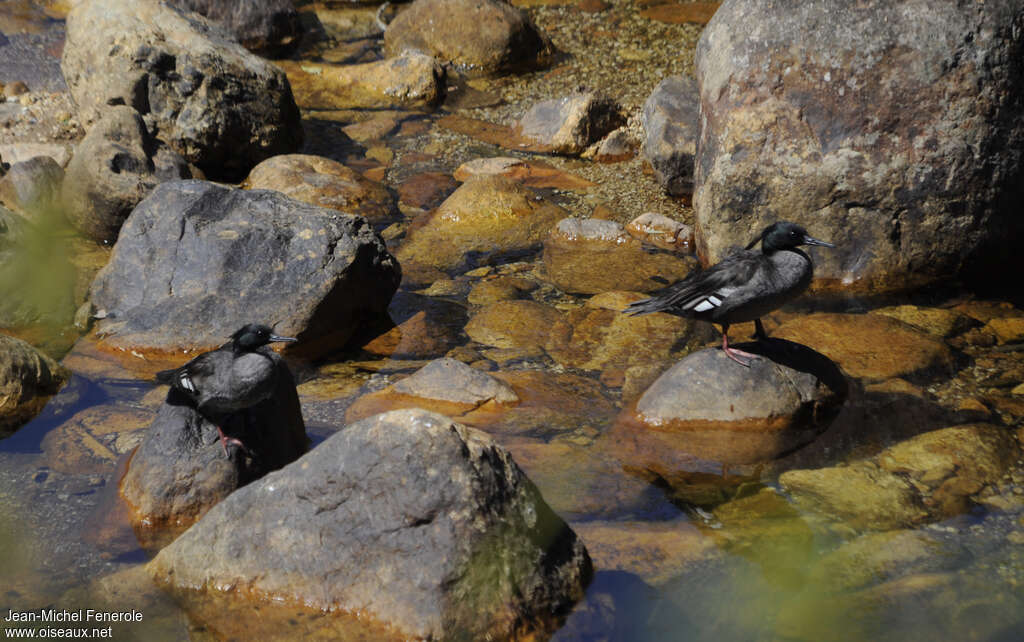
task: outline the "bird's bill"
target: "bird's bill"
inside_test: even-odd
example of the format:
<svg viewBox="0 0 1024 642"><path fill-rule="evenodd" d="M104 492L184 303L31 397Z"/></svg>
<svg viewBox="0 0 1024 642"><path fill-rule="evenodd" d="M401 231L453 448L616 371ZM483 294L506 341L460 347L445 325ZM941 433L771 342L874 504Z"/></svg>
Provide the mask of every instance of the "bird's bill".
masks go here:
<svg viewBox="0 0 1024 642"><path fill-rule="evenodd" d="M837 247L834 244L824 241L805 235L803 240L803 244L810 245L821 246L831 248Z"/></svg>
<svg viewBox="0 0 1024 642"><path fill-rule="evenodd" d="M278 335L271 335L269 338L269 342L296 342L298 338L280 336Z"/></svg>

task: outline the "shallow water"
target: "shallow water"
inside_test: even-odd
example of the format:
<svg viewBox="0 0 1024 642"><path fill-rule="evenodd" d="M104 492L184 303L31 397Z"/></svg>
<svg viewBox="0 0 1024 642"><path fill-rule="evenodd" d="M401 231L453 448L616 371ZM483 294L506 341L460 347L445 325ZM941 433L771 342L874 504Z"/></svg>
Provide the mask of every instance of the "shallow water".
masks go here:
<svg viewBox="0 0 1024 642"><path fill-rule="evenodd" d="M819 468L874 455L885 447L917 434L979 417L958 410L958 399L985 398L989 421L1010 429L1021 425L1024 411L1009 390L1020 382L1024 359L1015 346L959 346L952 374L928 375L909 383L911 392L857 380L840 416L816 441L762 468L724 466L714 461L688 476L688 494L673 489L668 480L629 469L603 439L624 409L620 384L559 366L547 356L496 351L469 341L460 329L478 308L465 300L469 285L504 272L536 280L539 259L534 255L453 277L451 288L432 296L402 291L390 308L396 324L435 304L435 326L453 325L461 349L523 383L531 393L522 407L499 420L481 413L458 419L489 431L510 451L549 502L580 534L595 560L596 577L555 640L1012 640L1024 638L1024 501L981 504L964 514L904 532L915 543L907 556L885 563L849 553L859 541L875 551L900 550L902 540L867 540L851 525L803 511L778 489L778 473L795 468ZM75 375L38 417L0 444L0 616L47 608L142 612L142 622L109 624L114 639L377 639L378 631L360 629L334 616L269 605L237 609L213 599L182 606L153 587L140 567L148 559L124 518L115 493L122 465L163 398L143 374L154 367L98 352L86 338L66 353L77 334L65 326L32 341L63 360ZM306 113L307 150L373 166L382 163L366 157L369 148L385 146L394 156L382 174L389 186L426 171L450 173L465 160L511 153L434 124L451 112L505 123L536 100L560 95L582 83L607 90L634 112L662 76L689 71L699 26L665 24L641 17L636 2L613 2L607 11L590 14L566 5L533 7L534 17L565 53L552 70L473 83L483 107L456 110L452 102L435 114L388 112L406 124L378 145L336 144L342 125L379 116L382 112ZM354 349L318 363L295 364L306 425L315 445L343 426L355 400L415 370L429 359ZM544 156L544 160L597 183L587 192L551 189L544 192L576 216L589 216L598 205L622 223L647 210L692 223L690 209L662 194L637 160L607 165ZM305 51L305 60L373 60L379 47L366 26L373 9L348 9L322 14L335 45ZM887 302L809 298L769 319L769 328L786 318L818 310L864 313ZM107 254L75 243L71 259L83 281L97 269ZM530 297L567 311L583 303L540 282ZM971 293L946 291L919 295L913 303L925 306L953 305ZM1007 482L999 491L1012 500L1024 493L1024 475ZM618 65L607 65L593 51L614 52Z"/></svg>

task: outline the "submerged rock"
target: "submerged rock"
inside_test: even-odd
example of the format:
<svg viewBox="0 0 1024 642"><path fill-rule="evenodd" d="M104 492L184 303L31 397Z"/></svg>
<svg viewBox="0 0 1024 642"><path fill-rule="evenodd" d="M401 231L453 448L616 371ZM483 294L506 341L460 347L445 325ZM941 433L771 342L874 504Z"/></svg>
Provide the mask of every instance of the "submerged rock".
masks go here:
<svg viewBox="0 0 1024 642"><path fill-rule="evenodd" d="M165 543L196 521L216 504L242 486L297 459L307 450L307 438L294 379L284 360L268 349L267 353L275 362L275 380L273 389L265 399L232 415L221 428L229 436L239 439L245 447L228 446L227 456L220 441L216 424L197 411L185 395L172 388L129 463L128 469L120 483L120 494L131 505L133 526L141 542L148 547Z"/></svg>
<svg viewBox="0 0 1024 642"><path fill-rule="evenodd" d="M171 179L192 178L191 172L182 158L165 149L166 166L160 168L154 163L161 144L150 136L140 114L131 107L120 105L108 108L94 124L78 146L75 154L68 165L63 185L62 196L65 214L70 222L86 236L96 241L110 243L114 242L122 225L135 206L145 198L159 182Z"/></svg>
<svg viewBox="0 0 1024 642"><path fill-rule="evenodd" d="M695 59L702 123L694 200L700 250L711 264L721 259L732 245L745 245L752 233L786 213L838 247L815 255L815 275L823 286L859 291L897 290L944 280L974 266L987 282L992 270L1019 269L1023 259L1016 242L1024 224L1011 205L1024 197L1024 170L1019 151L1024 145L1024 121L1007 115L1021 113L1024 89L1024 42L1019 35L1024 6L1015 0L997 0L975 5L922 0L896 4L882 0L813 0L781 11L773 0L726 0L702 33Z"/></svg>
<svg viewBox="0 0 1024 642"><path fill-rule="evenodd" d="M297 151L303 139L300 115L284 72L244 49L231 36L196 14L176 9L155 0L87 0L77 3L67 17L67 37L60 66L85 124L96 121L111 105L127 105L141 112L149 130L213 179L241 179L258 162L273 155Z"/></svg>
<svg viewBox="0 0 1024 642"><path fill-rule="evenodd" d="M556 222L566 216L566 211L518 183L500 176L483 176L469 179L432 212L416 221L403 245L396 251L396 257L403 262L410 261L448 271L469 267L484 260L524 255L538 246Z"/></svg>
<svg viewBox="0 0 1024 642"><path fill-rule="evenodd" d="M634 238L617 222L598 219L565 218L558 222L545 241L543 257L545 277L558 288L566 292L581 294L595 294L612 290L629 290L651 292L686 277L697 265L695 258L645 249L641 241Z"/></svg>
<svg viewBox="0 0 1024 642"><path fill-rule="evenodd" d="M383 184L364 178L361 174L338 162L324 157L301 154L288 154L273 157L262 162L253 169L242 185L249 189L272 189L298 200L315 205L362 216L378 228L393 221L400 215L393 198Z"/></svg>
<svg viewBox="0 0 1024 642"><path fill-rule="evenodd" d="M178 181L161 184L128 218L108 264L98 274L91 288L91 302L107 313L97 326L107 345L140 350L174 351L216 348L239 327L255 319L266 319L281 334L301 339L289 351L319 355L342 346L360 326L381 318L400 280L400 269L366 219L302 203L274 191L232 189L201 181Z"/></svg>
<svg viewBox="0 0 1024 642"><path fill-rule="evenodd" d="M647 99L643 107L641 121L645 134L642 150L643 156L650 163L658 181L670 195L677 196L693 192L694 165L699 134L699 114L700 108L696 81L690 76L677 75L663 79Z"/></svg>
<svg viewBox="0 0 1024 642"><path fill-rule="evenodd" d="M612 99L592 93L576 93L561 98L546 100L534 104L516 123L516 136L534 141L552 153L571 155L580 154L590 145L624 124L625 119L617 102Z"/></svg>
<svg viewBox="0 0 1024 642"><path fill-rule="evenodd" d="M797 502L816 512L843 520L856 528L875 530L890 530L948 517L965 512L983 489L998 482L1017 458L1019 449L1012 435L1002 427L974 424L947 428L922 434L888 448L871 460L859 461L849 466L787 471L780 476L780 482Z"/></svg>
<svg viewBox="0 0 1024 642"><path fill-rule="evenodd" d="M468 72L487 73L504 72L537 68L545 64L553 48L547 36L540 32L525 11L499 0L416 0L390 23L384 34L384 46L389 55L396 55L409 50L423 53Z"/></svg>
<svg viewBox="0 0 1024 642"><path fill-rule="evenodd" d="M347 613L387 626L399 637L430 639L509 639L529 631L550 630L580 596L593 571L584 546L568 526L551 510L508 454L482 433L456 424L442 416L419 409L380 414L344 428L297 462L232 494L157 556L147 567L156 581L187 597L198 592L223 590Z"/></svg>
<svg viewBox="0 0 1024 642"><path fill-rule="evenodd" d="M483 307L472 317L465 327L466 334L473 340L483 344L500 348L514 348L539 353L547 343L551 330L562 318L562 313L552 307L529 300L498 301Z"/></svg>
<svg viewBox="0 0 1024 642"><path fill-rule="evenodd" d="M377 61L353 65L309 64L283 62L278 65L286 70L299 104L305 109L369 109L431 107L445 96L445 72L438 62L429 56L414 52L405 52L400 55Z"/></svg>
<svg viewBox="0 0 1024 642"><path fill-rule="evenodd" d="M668 473L688 466L693 458L732 464L747 464L768 461L809 442L824 430L835 416L846 396L846 382L833 363L823 356L804 346L786 341L773 340L739 346L744 350L764 356L752 359L749 369L732 361L719 349L706 349L690 354L659 377L637 401L634 412L628 412L613 430L612 437L626 448L621 456L628 465Z"/></svg>
<svg viewBox="0 0 1024 642"><path fill-rule="evenodd" d="M25 342L0 333L0 438L6 437L37 414L45 404L51 395L57 392L69 375L60 365Z"/></svg>
<svg viewBox="0 0 1024 642"><path fill-rule="evenodd" d="M647 212L635 218L626 225L626 231L632 236L642 241L663 249L684 252L690 252L693 246L693 231L690 226L655 212Z"/></svg>

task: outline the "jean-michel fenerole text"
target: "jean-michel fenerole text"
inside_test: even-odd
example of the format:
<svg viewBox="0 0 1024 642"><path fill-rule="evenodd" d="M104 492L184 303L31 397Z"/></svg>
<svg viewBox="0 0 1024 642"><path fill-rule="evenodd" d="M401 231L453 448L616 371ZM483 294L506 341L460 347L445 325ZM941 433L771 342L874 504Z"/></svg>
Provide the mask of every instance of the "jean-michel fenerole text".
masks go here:
<svg viewBox="0 0 1024 642"><path fill-rule="evenodd" d="M142 612L137 610L117 611L100 611L92 609L78 609L74 610L62 609L42 609L30 611L19 611L9 610L4 620L6 622L53 622L57 623L72 622L106 623L113 622L140 622L143 617Z"/></svg>

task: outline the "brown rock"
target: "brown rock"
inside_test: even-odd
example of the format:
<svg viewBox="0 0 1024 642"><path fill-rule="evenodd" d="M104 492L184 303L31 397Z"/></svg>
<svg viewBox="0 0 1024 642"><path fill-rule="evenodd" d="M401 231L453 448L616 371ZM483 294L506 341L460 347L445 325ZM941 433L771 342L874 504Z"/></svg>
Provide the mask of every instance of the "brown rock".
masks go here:
<svg viewBox="0 0 1024 642"><path fill-rule="evenodd" d="M576 524L574 529L584 542L596 567L603 570L623 571L638 575L649 584L657 587L686 572L698 564L720 555L714 542L689 522L599 521L589 521Z"/></svg>
<svg viewBox="0 0 1024 642"><path fill-rule="evenodd" d="M537 102L516 122L515 129L518 137L535 142L556 154L575 155L580 154L590 145L624 124L625 119L617 102L612 99L592 93L575 93L564 97Z"/></svg>
<svg viewBox="0 0 1024 642"><path fill-rule="evenodd" d="M362 350L371 354L399 359L430 359L438 357L465 341L462 330L467 318L465 306L432 297L401 291L392 300L389 311L395 326L369 340L361 346Z"/></svg>
<svg viewBox="0 0 1024 642"><path fill-rule="evenodd" d="M362 143L378 140L381 140L389 134L395 131L398 126L398 121L395 116L385 115L381 115L364 121L355 123L346 126L341 129L352 139Z"/></svg>
<svg viewBox="0 0 1024 642"><path fill-rule="evenodd" d="M242 185L249 189L269 189L279 191L294 199L351 214L358 214L377 226L391 222L399 215L393 199L384 186L363 176L338 162L324 157L299 154L290 154L271 157L254 167Z"/></svg>
<svg viewBox="0 0 1024 642"><path fill-rule="evenodd" d="M1014 343L1024 340L1024 317L1011 317L993 318L984 326L995 335L999 344Z"/></svg>
<svg viewBox="0 0 1024 642"><path fill-rule="evenodd" d="M557 221L565 217L566 211L512 180L497 176L474 178L463 184L435 210L415 223L396 255L401 262L411 261L445 270L460 269L487 258L521 254L539 245Z"/></svg>
<svg viewBox="0 0 1024 642"><path fill-rule="evenodd" d="M696 259L665 253L647 251L640 241L630 236L620 223L595 219L566 218L561 220L545 241L543 258L546 278L558 288L573 293L594 294L611 290L630 290L649 292L662 288L668 283L681 280L696 267Z"/></svg>
<svg viewBox="0 0 1024 642"><path fill-rule="evenodd" d="M495 278L482 280L475 284L469 292L467 299L469 303L476 305L486 305L500 301L516 299L537 288L537 284L533 281L519 277L504 276Z"/></svg>
<svg viewBox="0 0 1024 642"><path fill-rule="evenodd" d="M433 58L414 52L410 52L378 61L352 65L311 64L280 60L276 64L286 72L298 104L305 109L319 109L326 110L431 107L444 97L444 70Z"/></svg>
<svg viewBox="0 0 1024 642"><path fill-rule="evenodd" d="M506 157L494 157L470 160L460 165L454 174L456 180L465 181L474 176L491 175L500 175L517 181L531 188L553 188L581 192L585 192L596 184L576 175L559 169L541 161L530 161L518 158Z"/></svg>
<svg viewBox="0 0 1024 642"><path fill-rule="evenodd" d="M448 174L437 172L425 172L412 175L395 186L401 205L423 211L432 209L444 201L458 186L458 182Z"/></svg>
<svg viewBox="0 0 1024 642"><path fill-rule="evenodd" d="M685 2L687 3L660 4L641 11L641 15L647 18L661 22L672 24L685 24L689 23L703 25L707 24L722 3L718 2Z"/></svg>
<svg viewBox="0 0 1024 642"><path fill-rule="evenodd" d="M502 348L523 348L540 350L546 345L551 328L561 320L562 314L556 309L533 301L513 300L494 303L486 306L476 313L465 327L466 334L479 343Z"/></svg>
<svg viewBox="0 0 1024 642"><path fill-rule="evenodd" d="M972 322L968 316L955 310L936 308L931 308L908 305L900 305L876 309L871 313L892 317L926 332L939 337L946 337L963 332Z"/></svg>
<svg viewBox="0 0 1024 642"><path fill-rule="evenodd" d="M882 315L866 314L867 315L820 313L790 319L772 332L772 336L804 344L820 352L836 362L851 376L876 379L928 374L937 371L948 371L952 366L951 353L942 342L904 323Z"/></svg>
<svg viewBox="0 0 1024 642"><path fill-rule="evenodd" d="M68 372L50 358L23 341L0 333L0 436L7 436L38 413L52 394L56 393L68 376Z"/></svg>

